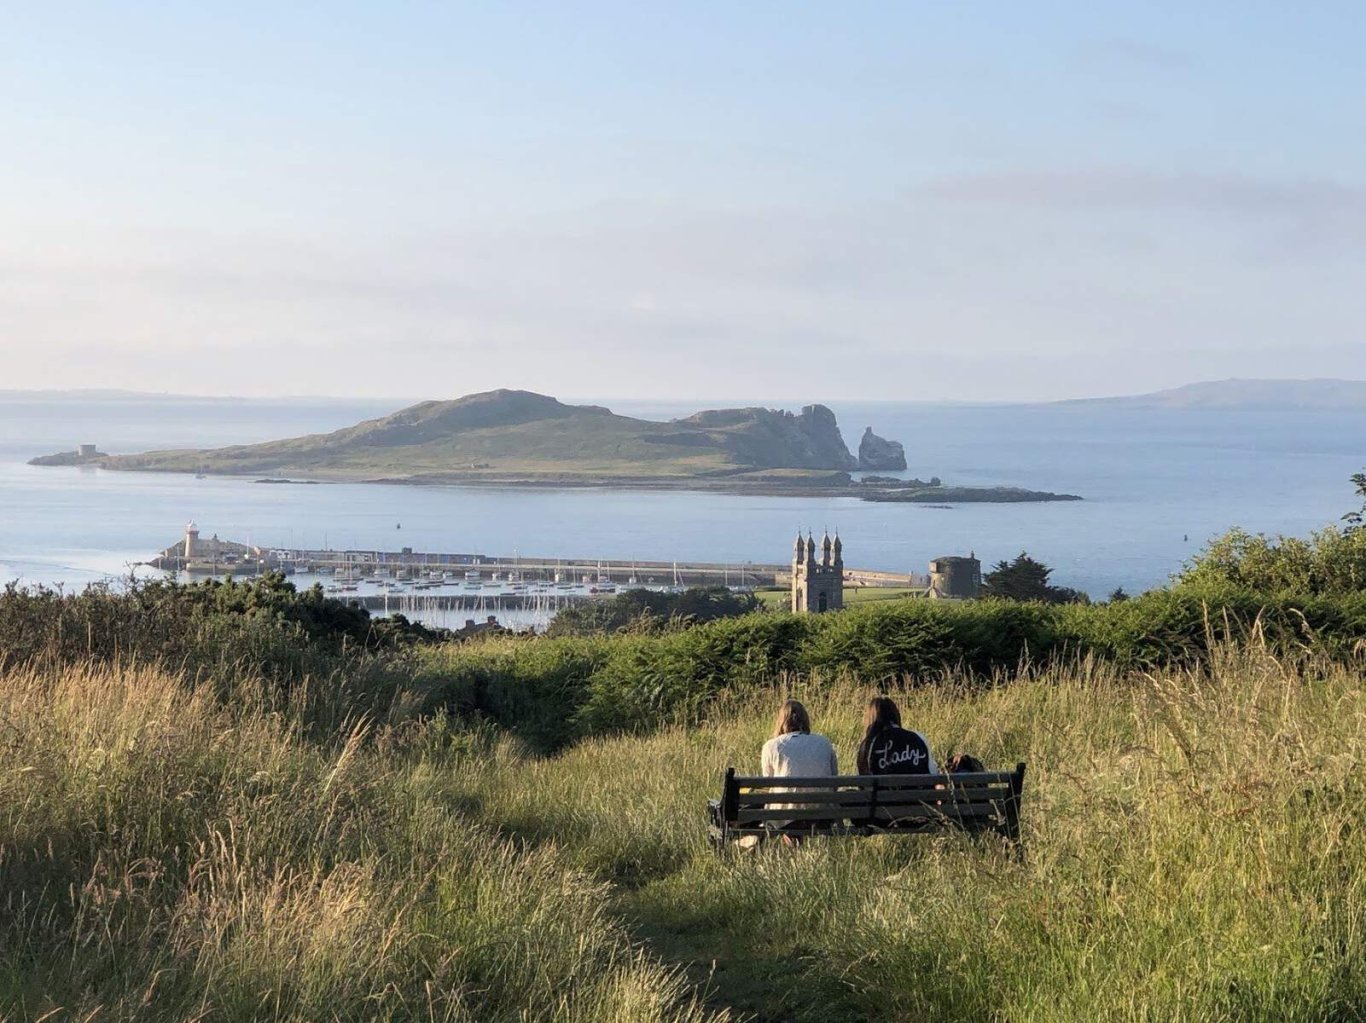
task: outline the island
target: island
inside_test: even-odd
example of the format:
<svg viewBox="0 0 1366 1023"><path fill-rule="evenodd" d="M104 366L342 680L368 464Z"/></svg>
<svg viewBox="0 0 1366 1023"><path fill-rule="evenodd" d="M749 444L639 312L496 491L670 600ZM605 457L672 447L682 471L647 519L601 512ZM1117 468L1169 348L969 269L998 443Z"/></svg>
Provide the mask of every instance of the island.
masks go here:
<svg viewBox="0 0 1366 1023"><path fill-rule="evenodd" d="M332 481L505 486L597 487L696 490L782 495L853 496L873 500L1005 501L1079 499L1069 495L992 487L952 487L887 477L856 481L852 474L864 467L905 464L901 445L866 432L860 459L849 452L833 411L821 404L808 405L799 412L755 407L714 409L666 422L625 417L597 405L572 405L530 391L502 389L445 401L428 401L330 433L214 449L168 450L122 455L91 452L78 463L108 469L247 476L270 482ZM30 464L74 464L65 456L43 456Z"/></svg>

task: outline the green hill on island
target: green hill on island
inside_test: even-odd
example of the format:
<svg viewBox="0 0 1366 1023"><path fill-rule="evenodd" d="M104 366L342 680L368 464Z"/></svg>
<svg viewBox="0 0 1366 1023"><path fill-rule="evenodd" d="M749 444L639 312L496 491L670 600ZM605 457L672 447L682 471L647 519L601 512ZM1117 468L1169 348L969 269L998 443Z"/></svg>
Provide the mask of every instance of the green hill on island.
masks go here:
<svg viewBox="0 0 1366 1023"><path fill-rule="evenodd" d="M600 406L565 404L551 397L520 390L498 390L447 401L429 401L334 432L263 443L206 450L175 450L98 457L98 463L105 468L243 474L299 475L317 478L352 479L535 481L646 479L746 478L808 485L848 483L844 473L859 466L843 440L833 412L821 405L806 406L799 414L761 408L709 410L673 422L656 422L618 415Z"/></svg>

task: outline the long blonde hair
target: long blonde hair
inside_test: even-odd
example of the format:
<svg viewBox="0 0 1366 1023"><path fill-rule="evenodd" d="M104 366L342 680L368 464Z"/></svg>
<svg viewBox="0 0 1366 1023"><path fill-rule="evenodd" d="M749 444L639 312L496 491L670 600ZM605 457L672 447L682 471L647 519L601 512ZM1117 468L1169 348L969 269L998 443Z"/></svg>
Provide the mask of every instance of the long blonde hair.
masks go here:
<svg viewBox="0 0 1366 1023"><path fill-rule="evenodd" d="M810 733L810 719L808 713L803 704L796 700L788 698L782 703L775 718L774 724L773 737L777 737L794 732Z"/></svg>

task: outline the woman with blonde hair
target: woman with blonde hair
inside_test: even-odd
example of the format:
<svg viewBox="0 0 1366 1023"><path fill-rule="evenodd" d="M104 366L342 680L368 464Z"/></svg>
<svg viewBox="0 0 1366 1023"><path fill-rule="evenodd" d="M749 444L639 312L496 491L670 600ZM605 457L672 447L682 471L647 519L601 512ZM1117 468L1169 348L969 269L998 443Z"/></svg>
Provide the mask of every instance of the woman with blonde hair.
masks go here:
<svg viewBox="0 0 1366 1023"><path fill-rule="evenodd" d="M761 757L761 774L770 777L824 777L838 774L838 761L833 745L824 735L812 734L808 712L796 699L786 699L780 706L775 719L773 735L763 746ZM788 832L804 830L792 821L771 821L772 829ZM801 841L801 835L783 834L785 844L796 844ZM794 809L800 804L772 804L771 809ZM775 786L770 792L795 791Z"/></svg>
<svg viewBox="0 0 1366 1023"><path fill-rule="evenodd" d="M812 733L808 712L800 702L794 699L785 699L776 715L772 737L762 746L762 775L774 777L820 777L838 775L837 757L831 741L823 735Z"/></svg>

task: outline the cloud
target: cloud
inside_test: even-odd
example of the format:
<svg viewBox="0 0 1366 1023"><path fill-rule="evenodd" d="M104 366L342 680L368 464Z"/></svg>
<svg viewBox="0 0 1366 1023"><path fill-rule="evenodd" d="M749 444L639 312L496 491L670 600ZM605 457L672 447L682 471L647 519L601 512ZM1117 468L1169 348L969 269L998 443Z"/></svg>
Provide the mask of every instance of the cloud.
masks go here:
<svg viewBox="0 0 1366 1023"><path fill-rule="evenodd" d="M800 396L808 400L924 394L960 398L1060 396L1107 390L1107 367L1130 373L1159 350L1164 374L1210 366L1240 349L1265 349L1263 376L1280 360L1290 369L1296 338L1336 347L1332 373L1360 372L1346 345L1361 336L1359 263L1298 258L1332 238L1345 254L1362 252L1362 191L1349 183L1104 169L939 177L892 199L730 211L620 203L555 218L524 217L498 227L304 244L278 237L91 235L81 247L49 237L44 248L0 239L0 344L16 386L109 385L243 393L372 393L452 395L499 385L603 395Z"/></svg>

